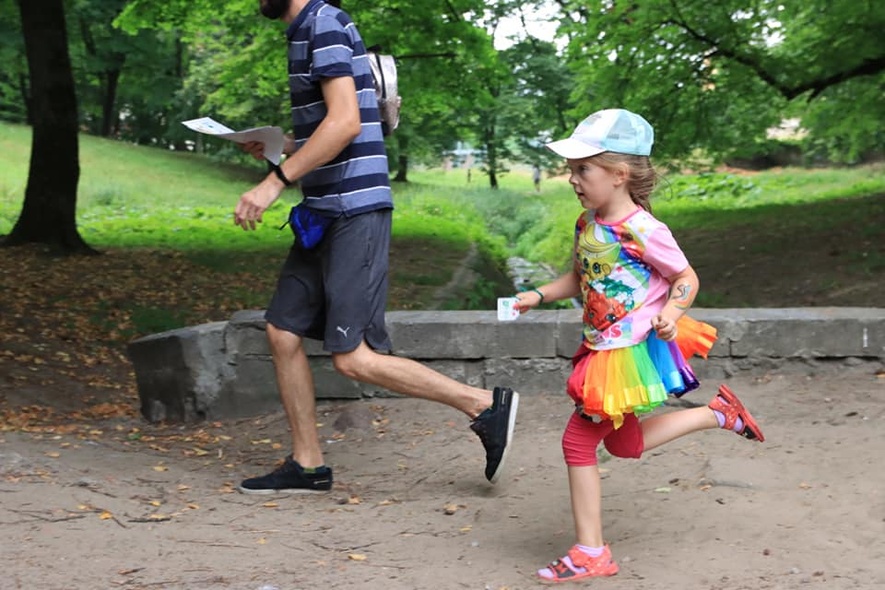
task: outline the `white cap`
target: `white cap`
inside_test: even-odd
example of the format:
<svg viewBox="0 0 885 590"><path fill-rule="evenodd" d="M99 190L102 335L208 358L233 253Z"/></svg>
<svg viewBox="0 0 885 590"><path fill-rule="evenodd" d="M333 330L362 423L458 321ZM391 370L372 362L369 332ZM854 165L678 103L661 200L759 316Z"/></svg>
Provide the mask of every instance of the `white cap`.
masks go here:
<svg viewBox="0 0 885 590"><path fill-rule="evenodd" d="M582 159L606 152L645 156L650 155L654 139L653 127L642 117L625 109L608 109L595 112L582 121L568 138L546 144L550 150L567 159Z"/></svg>

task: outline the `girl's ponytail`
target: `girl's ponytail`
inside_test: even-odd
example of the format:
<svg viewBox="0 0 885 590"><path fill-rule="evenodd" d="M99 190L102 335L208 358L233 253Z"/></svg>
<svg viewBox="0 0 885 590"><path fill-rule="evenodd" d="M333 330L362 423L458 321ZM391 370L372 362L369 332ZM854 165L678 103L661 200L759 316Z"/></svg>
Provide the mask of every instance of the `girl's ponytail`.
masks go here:
<svg viewBox="0 0 885 590"><path fill-rule="evenodd" d="M608 170L614 170L626 166L628 170L627 188L633 202L646 211L652 213L650 197L657 184L659 177L648 156L627 155L614 152L604 152L593 157L594 163Z"/></svg>

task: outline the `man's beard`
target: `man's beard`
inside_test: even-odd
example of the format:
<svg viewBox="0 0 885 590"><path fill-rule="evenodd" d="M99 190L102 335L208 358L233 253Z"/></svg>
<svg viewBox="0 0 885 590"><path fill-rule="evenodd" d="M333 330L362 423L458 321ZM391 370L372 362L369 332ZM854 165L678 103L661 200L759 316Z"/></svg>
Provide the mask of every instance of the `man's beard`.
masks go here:
<svg viewBox="0 0 885 590"><path fill-rule="evenodd" d="M288 12L292 0L260 0L260 10L263 16L273 20L278 19Z"/></svg>

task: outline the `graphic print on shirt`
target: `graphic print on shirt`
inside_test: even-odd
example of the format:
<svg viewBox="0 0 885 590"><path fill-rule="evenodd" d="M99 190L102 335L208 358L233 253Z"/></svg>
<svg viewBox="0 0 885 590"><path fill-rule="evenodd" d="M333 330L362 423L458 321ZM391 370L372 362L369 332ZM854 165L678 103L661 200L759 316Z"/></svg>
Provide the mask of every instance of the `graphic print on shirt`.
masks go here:
<svg viewBox="0 0 885 590"><path fill-rule="evenodd" d="M625 224L611 226L589 221L583 215L577 228L576 253L584 306L585 337L594 345L601 345L615 341L631 338L632 324L629 314L642 303L651 270L641 259L645 242Z"/></svg>

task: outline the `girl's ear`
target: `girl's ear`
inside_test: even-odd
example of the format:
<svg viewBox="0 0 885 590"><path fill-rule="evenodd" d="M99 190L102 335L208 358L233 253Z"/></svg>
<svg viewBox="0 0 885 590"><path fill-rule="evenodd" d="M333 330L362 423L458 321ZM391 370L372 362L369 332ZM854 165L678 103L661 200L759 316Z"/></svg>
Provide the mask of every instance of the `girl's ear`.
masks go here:
<svg viewBox="0 0 885 590"><path fill-rule="evenodd" d="M626 183L629 179L630 175L629 165L626 163L620 163L612 169L612 173L614 177L615 183L614 181L615 186L619 186Z"/></svg>

